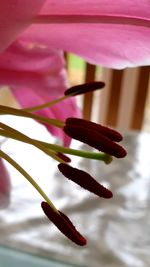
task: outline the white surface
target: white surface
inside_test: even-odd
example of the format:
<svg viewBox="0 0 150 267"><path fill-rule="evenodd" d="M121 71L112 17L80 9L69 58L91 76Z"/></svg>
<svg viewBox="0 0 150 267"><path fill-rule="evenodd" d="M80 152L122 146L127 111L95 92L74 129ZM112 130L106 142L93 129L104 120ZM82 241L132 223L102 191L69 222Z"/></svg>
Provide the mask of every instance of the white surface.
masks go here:
<svg viewBox="0 0 150 267"><path fill-rule="evenodd" d="M146 134L139 135L133 134L126 135L124 143L129 152L128 157L122 160L114 160L112 164L108 166L96 161L75 159L73 165L88 171L92 174L100 181L110 186L114 194L113 200L105 200L97 198L71 182L68 181L57 172L57 164L43 154L33 149L29 146L26 149L18 144L14 146L9 144L9 151L16 160L23 164L26 169L40 184L54 202L57 207L69 216L81 233L87 237L88 241L88 245L83 248L78 247L66 239L45 217L40 207L41 198L17 171L10 168L12 180L12 193L10 206L5 210L0 210L0 244L10 247L48 257L53 259L84 266L103 267L150 267L150 258L149 254L150 248L150 159L149 155L150 147L150 135ZM6 142L4 151L8 150Z"/></svg>

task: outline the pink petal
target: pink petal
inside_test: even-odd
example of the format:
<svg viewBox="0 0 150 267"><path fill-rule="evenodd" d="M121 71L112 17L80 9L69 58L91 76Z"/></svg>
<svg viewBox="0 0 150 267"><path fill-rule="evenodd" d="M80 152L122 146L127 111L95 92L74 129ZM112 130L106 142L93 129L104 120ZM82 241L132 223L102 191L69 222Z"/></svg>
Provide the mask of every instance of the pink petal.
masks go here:
<svg viewBox="0 0 150 267"><path fill-rule="evenodd" d="M36 15L39 11L45 1L43 0L28 0L24 1L20 0L3 0L5 1L1 1L0 8L0 52L4 50L12 41L14 41L18 34L22 31L28 26L30 25L32 17Z"/></svg>
<svg viewBox="0 0 150 267"><path fill-rule="evenodd" d="M119 15L121 14L134 16L145 17L149 18L150 11L149 8L149 1L145 0L139 1L141 0L134 0L134 4L132 1L128 0L112 0L114 1L106 0L83 0L82 2L79 0L73 1L75 0L62 0L60 1L56 0L54 4L54 0L49 0L47 1L46 1L41 11L42 13L57 14L82 14L91 14L91 13L95 14L95 15L100 13L100 11L104 14L114 14Z"/></svg>
<svg viewBox="0 0 150 267"><path fill-rule="evenodd" d="M129 0L116 0L112 1L108 0L92 0L84 1L76 0L78 1L68 0L56 1L48 0L43 9L43 14L60 15L70 15L71 20L74 15L78 15L78 22L86 15L89 19L89 22L85 23L74 23L69 24L69 17L67 23L43 25L34 25L24 32L24 38L27 36L33 38L37 37L41 42L46 42L50 45L56 48L72 52L84 57L87 60L93 63L97 63L109 67L122 68L127 67L132 67L136 65L148 65L150 61L150 10L149 1L145 0L143 1L135 0L134 2ZM95 19L95 16L103 16L106 22L96 23L90 23L91 19Z"/></svg>
<svg viewBox="0 0 150 267"><path fill-rule="evenodd" d="M64 92L67 88L67 80L65 68L65 63L63 55L61 51L48 47L46 43L43 46L34 39L34 43L29 40L24 41L21 39L16 40L10 47L1 54L0 55L0 84L1 86L5 85L10 86L15 96L23 108L39 105L48 102L57 98L63 96ZM79 115L79 111L75 103L75 99L70 99L72 100L67 100L63 103L53 107L38 111L37 113L46 117L59 119L64 120L69 116L74 116ZM47 129L54 135L62 139L65 145L69 145L71 139L65 135L63 131L54 127L46 125Z"/></svg>
<svg viewBox="0 0 150 267"><path fill-rule="evenodd" d="M9 204L11 188L10 179L10 177L5 166L4 165L3 161L0 157L0 208L4 208L5 207Z"/></svg>
<svg viewBox="0 0 150 267"><path fill-rule="evenodd" d="M11 70L27 71L42 72L47 72L53 69L53 73L59 71L65 64L64 59L62 55L62 52L59 51L54 48L49 48L46 44L42 45L36 41L34 38L34 42L29 41L31 40L24 41L20 38L12 44L9 48L2 53L0 55L0 68Z"/></svg>
<svg viewBox="0 0 150 267"><path fill-rule="evenodd" d="M66 90L66 74L64 68L65 64L62 52L55 49L52 49L45 46L40 46L40 44L35 41L32 44L28 39L28 42L24 42L20 39L14 43L6 50L0 54L0 86L6 85L12 87L19 87L31 88L37 91L41 92L43 89L45 93L57 96L58 95L63 94L64 90Z"/></svg>

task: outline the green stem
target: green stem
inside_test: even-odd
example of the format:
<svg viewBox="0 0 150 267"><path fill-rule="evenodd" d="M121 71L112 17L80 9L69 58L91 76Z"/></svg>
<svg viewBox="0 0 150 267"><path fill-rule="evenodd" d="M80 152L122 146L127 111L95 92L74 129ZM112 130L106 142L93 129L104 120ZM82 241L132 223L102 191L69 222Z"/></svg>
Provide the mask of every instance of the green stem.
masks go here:
<svg viewBox="0 0 150 267"><path fill-rule="evenodd" d="M24 176L33 186L38 192L52 208L55 212L59 213L58 212L57 208L56 208L48 197L41 188L27 172L15 161L9 156L1 150L0 151L0 157L7 161L8 162Z"/></svg>

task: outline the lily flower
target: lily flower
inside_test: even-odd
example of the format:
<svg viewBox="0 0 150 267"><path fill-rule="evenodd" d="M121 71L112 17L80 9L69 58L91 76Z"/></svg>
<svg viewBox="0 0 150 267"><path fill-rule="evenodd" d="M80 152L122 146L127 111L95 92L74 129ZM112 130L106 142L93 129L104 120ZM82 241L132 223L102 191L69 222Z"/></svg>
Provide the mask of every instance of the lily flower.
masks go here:
<svg viewBox="0 0 150 267"><path fill-rule="evenodd" d="M65 81L63 59L60 51L65 51L72 52L82 57L91 63L100 64L107 67L120 68L147 65L150 63L150 15L149 2L146 0L141 1L135 0L134 3L129 0L89 0L85 1L75 0L54 0L27 0L22 6L22 0L6 0L1 4L0 13L0 37L1 41L0 46L1 55L0 64L0 84L10 86L14 94L19 101L24 110L19 110L4 106L0 106L0 114L8 114L33 118L47 125L46 127L50 127L55 126L59 133L64 131L69 136L86 143L91 146L99 150L98 152L91 152L76 150L43 142L29 137L6 125L0 122L0 135L33 145L60 163L59 167L64 175L90 191L99 194L100 188L111 197L112 193L98 184L93 178L83 171L73 168L66 164L70 160L64 156L70 154L104 161L107 164L111 162L113 156L120 158L126 156L126 151L118 143L123 139L120 135L105 127L85 122L81 125L79 121L65 120L70 111L65 105L65 111L61 112L63 107L60 101L66 101L70 104L69 97L72 97L72 90L63 97L60 92L65 90L66 85ZM0 150L0 157L6 160L18 170L35 188L45 200L42 204L42 208L47 217L69 238L79 245L86 245L86 240L76 230L66 215L59 211L57 209L39 186L29 174L10 157ZM89 182L82 180L83 173ZM49 101L52 103L44 104L43 102ZM53 105L57 103L57 108Z"/></svg>

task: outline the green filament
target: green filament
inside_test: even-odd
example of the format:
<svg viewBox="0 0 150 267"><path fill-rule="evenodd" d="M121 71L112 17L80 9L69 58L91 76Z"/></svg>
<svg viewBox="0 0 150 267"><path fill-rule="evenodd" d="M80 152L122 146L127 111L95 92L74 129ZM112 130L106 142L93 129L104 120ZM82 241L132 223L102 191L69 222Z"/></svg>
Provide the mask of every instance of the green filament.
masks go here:
<svg viewBox="0 0 150 267"><path fill-rule="evenodd" d="M68 98L70 96L64 96L62 97L57 99L43 104L41 105L36 106L24 109L22 109L23 111L32 112L33 112L43 109L50 107L58 103L59 103L64 100Z"/></svg>
<svg viewBox="0 0 150 267"><path fill-rule="evenodd" d="M2 105L0 105L0 115L12 115L24 117L29 118L31 118L46 124L55 126L59 128L63 128L65 124L63 121L61 121L57 120L44 117L34 114L28 112L20 109L16 109L11 107L7 107Z"/></svg>
<svg viewBox="0 0 150 267"><path fill-rule="evenodd" d="M9 156L1 150L0 151L0 157L7 161L8 162L24 176L33 186L38 192L45 200L51 207L55 212L59 213L58 212L57 208L56 208L48 197L41 188L29 174L14 160Z"/></svg>
<svg viewBox="0 0 150 267"><path fill-rule="evenodd" d="M0 135L10 138L20 141L30 144L31 144L31 139L33 143L34 142L39 142L37 143L45 147L45 149L47 149L53 151L53 153L55 152L59 152L70 155L77 156L84 158L88 158L96 160L100 160L105 162L107 164L111 163L112 159L113 158L109 155L101 152L93 152L85 151L74 149L68 148L61 146L41 141L36 140L28 137L27 138L23 138L24 135L21 133L15 130L11 131L11 132L6 130L6 126L5 125L5 130L0 130ZM62 162L61 158L60 161ZM30 139L27 139L28 138Z"/></svg>
<svg viewBox="0 0 150 267"><path fill-rule="evenodd" d="M65 163L65 162L56 155L55 151L50 150L43 146L43 144L38 141L27 136L18 131L13 128L9 126L4 124L5 123L0 123L0 127L6 131L6 133L9 132L7 133L11 136L9 137L14 136L17 138L14 138L20 141L25 142L34 146L41 150L49 156L50 156L54 159L58 161L58 162Z"/></svg>

